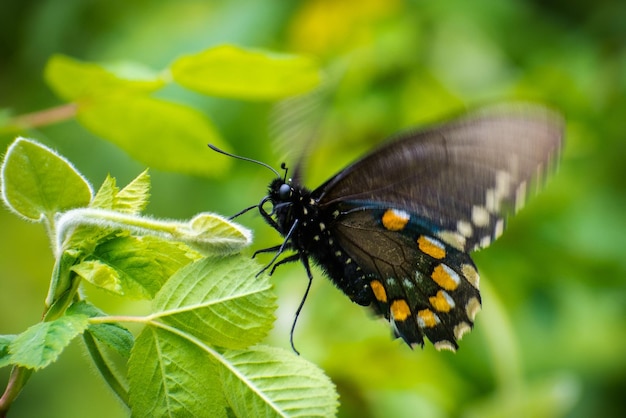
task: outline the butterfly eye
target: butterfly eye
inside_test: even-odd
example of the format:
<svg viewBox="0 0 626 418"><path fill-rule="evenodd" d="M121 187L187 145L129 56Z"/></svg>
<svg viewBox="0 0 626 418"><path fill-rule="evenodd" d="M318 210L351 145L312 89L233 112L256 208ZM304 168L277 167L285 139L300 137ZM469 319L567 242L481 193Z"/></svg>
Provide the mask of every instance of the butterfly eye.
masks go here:
<svg viewBox="0 0 626 418"><path fill-rule="evenodd" d="M283 200L288 200L291 195L291 186L285 183L280 186L278 194L280 199Z"/></svg>

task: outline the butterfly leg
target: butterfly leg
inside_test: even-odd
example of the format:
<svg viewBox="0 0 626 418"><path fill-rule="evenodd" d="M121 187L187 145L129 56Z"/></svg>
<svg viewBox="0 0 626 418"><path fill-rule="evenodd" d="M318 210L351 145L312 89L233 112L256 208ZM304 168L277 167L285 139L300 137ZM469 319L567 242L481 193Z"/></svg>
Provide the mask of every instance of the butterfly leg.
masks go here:
<svg viewBox="0 0 626 418"><path fill-rule="evenodd" d="M296 219L293 224L288 233L285 237L285 239L282 244L278 248L274 256L270 262L262 269L257 273L257 277L265 271L276 262L277 258L283 253L286 248L289 248L289 241L292 235L296 229L299 223L297 219Z"/></svg>
<svg viewBox="0 0 626 418"><path fill-rule="evenodd" d="M301 257L299 253L298 253L291 255L275 263L272 268L269 274L272 275L278 266L291 262L298 261Z"/></svg>
<svg viewBox="0 0 626 418"><path fill-rule="evenodd" d="M252 258L254 258L259 254L271 252L276 252L281 249L282 243L281 245L277 245L272 247L267 248L258 250L253 253Z"/></svg>
<svg viewBox="0 0 626 418"><path fill-rule="evenodd" d="M295 348L294 339L294 333L297 321L299 317L301 311L307 298L312 285L313 277L311 272L308 258L305 253L300 253L295 255L299 257L299 258L304 266L308 277L308 284L302 299L296 311L294 319L290 333L290 343L292 348L296 354L300 355L299 351Z"/></svg>

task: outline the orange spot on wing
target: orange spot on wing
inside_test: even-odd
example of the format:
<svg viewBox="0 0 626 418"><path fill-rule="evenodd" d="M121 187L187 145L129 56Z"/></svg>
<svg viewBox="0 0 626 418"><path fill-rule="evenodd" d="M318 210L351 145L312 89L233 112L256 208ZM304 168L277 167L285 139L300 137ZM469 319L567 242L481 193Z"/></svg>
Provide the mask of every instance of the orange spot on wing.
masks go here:
<svg viewBox="0 0 626 418"><path fill-rule="evenodd" d="M434 309L440 312L449 312L452 307L448 300L443 290L439 290L436 295L429 298L429 300Z"/></svg>
<svg viewBox="0 0 626 418"><path fill-rule="evenodd" d="M386 303L387 301L387 297L386 292L381 282L377 280L373 280L370 282L370 286L373 292L376 299L381 302Z"/></svg>
<svg viewBox="0 0 626 418"><path fill-rule="evenodd" d="M390 309L394 320L399 321L404 321L411 313L410 309L407 303L404 299L400 299L392 302Z"/></svg>
<svg viewBox="0 0 626 418"><path fill-rule="evenodd" d="M423 325L424 327L431 328L437 325L437 318L434 313L430 310L428 309L424 309L417 312L418 319Z"/></svg>
<svg viewBox="0 0 626 418"><path fill-rule="evenodd" d="M446 290L450 291L455 290L458 286L460 281L458 275L452 270L448 267L441 264L436 267L431 275L432 279L441 287Z"/></svg>
<svg viewBox="0 0 626 418"><path fill-rule="evenodd" d="M441 259L445 257L446 253L444 247L438 242L424 236L420 236L417 241L419 249L424 253L436 259Z"/></svg>
<svg viewBox="0 0 626 418"><path fill-rule="evenodd" d="M383 226L387 229L391 231L400 231L406 226L409 221L410 217L407 213L393 209L388 209L383 215L382 220Z"/></svg>

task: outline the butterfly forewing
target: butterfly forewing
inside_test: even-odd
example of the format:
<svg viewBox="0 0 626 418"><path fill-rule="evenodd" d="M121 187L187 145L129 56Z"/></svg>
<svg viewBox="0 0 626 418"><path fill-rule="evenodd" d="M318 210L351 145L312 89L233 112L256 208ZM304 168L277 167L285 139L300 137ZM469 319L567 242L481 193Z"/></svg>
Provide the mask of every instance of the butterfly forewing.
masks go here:
<svg viewBox="0 0 626 418"><path fill-rule="evenodd" d="M494 109L445 125L422 131L405 133L345 169L314 192L322 207L345 201L375 202L416 214L438 227L441 238L458 248L466 251L487 246L503 232L505 215L522 207L534 178L541 177L559 151L562 139L562 121L547 109L523 107L514 111L510 109Z"/></svg>

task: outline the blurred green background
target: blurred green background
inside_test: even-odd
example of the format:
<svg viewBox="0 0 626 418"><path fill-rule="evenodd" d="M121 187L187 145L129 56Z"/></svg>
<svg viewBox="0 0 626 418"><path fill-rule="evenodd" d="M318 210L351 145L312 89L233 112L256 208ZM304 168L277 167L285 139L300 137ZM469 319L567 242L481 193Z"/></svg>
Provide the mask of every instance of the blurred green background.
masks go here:
<svg viewBox="0 0 626 418"><path fill-rule="evenodd" d="M399 341L391 341L388 326L348 300L318 272L295 334L296 343L303 356L321 365L337 385L341 396L340 417L622 417L626 412L626 163L626 2L615 0L582 1L462 0L437 2L386 0L233 1L3 0L0 15L0 106L17 115L62 104L42 81L44 62L55 52L99 62L134 60L160 71L178 56L223 43L317 56L324 67L342 66L346 72L335 101L324 110L323 129L309 156L307 184L314 187L388 135L403 128L423 124L480 104L519 99L543 102L560 109L567 118L567 142L560 170L538 197L509 224L508 231L498 242L474 256L482 277L483 307L473 332L463 339L459 353L436 352L431 345L411 351ZM6 210L0 210L0 334L18 333L40 320L53 261L43 227L24 223ZM14 417L122 417L128 415L95 373L79 344L73 345L54 365L33 376L12 411ZM236 161L220 178L206 179L153 170L153 198L147 212L155 216L186 219L203 210L229 215L260 200L271 177L264 168ZM209 115L236 152L277 166L285 159L292 167L298 157L278 146L269 133L273 103L208 98L175 90L161 93L165 97L193 105ZM109 171L123 185L145 168L117 148L71 121L21 133L49 145L67 157L97 187ZM272 279L279 294L278 321L268 343L288 348L291 320L307 283L300 265L281 268ZM253 213L238 220L255 231L254 250L279 243L279 237ZM93 293L97 302L113 313L139 309L109 295ZM0 149L4 151L15 135L1 135ZM1 369L0 383L5 386L9 369ZM206 151L207 164L220 156Z"/></svg>

